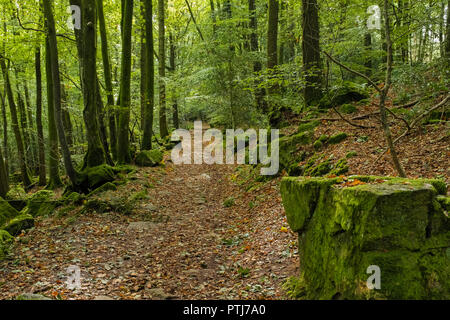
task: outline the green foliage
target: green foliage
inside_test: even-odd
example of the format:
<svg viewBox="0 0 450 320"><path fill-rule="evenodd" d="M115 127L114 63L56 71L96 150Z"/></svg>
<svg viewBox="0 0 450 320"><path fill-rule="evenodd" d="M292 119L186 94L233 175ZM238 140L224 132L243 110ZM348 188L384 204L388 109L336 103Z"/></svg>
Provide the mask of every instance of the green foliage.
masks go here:
<svg viewBox="0 0 450 320"><path fill-rule="evenodd" d="M223 202L223 206L228 208L231 207L235 204L235 199L234 197L230 197L228 198Z"/></svg>

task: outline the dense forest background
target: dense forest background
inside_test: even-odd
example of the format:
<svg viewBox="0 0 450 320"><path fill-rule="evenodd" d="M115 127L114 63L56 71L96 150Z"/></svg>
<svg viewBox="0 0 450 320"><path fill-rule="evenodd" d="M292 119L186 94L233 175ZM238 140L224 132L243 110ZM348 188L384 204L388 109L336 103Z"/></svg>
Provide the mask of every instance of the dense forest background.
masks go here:
<svg viewBox="0 0 450 320"><path fill-rule="evenodd" d="M409 132L417 115L432 108L438 99L448 93L450 47L448 1L375 1L371 3L355 0L324 1L306 0L234 1L165 0L153 1L30 1L1 1L1 53L2 83L0 94L2 116L1 195L6 195L8 176L14 182L22 182L26 189L34 184L37 176L39 185L55 188L61 185L64 171L74 185L81 184L80 171L106 163L130 163L139 149L148 150L167 141L170 131L178 127L189 128L194 120L201 119L218 128L281 127L306 119L320 118L320 110L336 106L324 100L334 90L374 90L380 110L381 122L397 172L404 175L389 128L389 116L405 122ZM385 105L417 104L419 100L423 108L401 115L394 115Z"/></svg>

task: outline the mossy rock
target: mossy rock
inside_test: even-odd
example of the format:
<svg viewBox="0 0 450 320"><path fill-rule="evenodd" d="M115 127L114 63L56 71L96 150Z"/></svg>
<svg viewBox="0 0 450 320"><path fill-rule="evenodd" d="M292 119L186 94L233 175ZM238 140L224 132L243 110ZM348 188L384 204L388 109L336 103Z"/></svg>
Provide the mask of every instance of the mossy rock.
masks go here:
<svg viewBox="0 0 450 320"><path fill-rule="evenodd" d="M348 166L346 158L345 158L338 160L336 164L333 167L333 168L330 173L338 176L347 173L349 170L349 166Z"/></svg>
<svg viewBox="0 0 450 320"><path fill-rule="evenodd" d="M114 168L108 165L101 165L96 167L91 167L84 170L82 180L83 178L82 184L87 186L89 190L93 190L101 186L106 183L114 181L116 176Z"/></svg>
<svg viewBox="0 0 450 320"><path fill-rule="evenodd" d="M12 185L9 190L5 197L6 200L23 200L27 198L28 196L24 189L21 186L17 185Z"/></svg>
<svg viewBox="0 0 450 320"><path fill-rule="evenodd" d="M314 142L313 146L315 150L319 150L323 147L323 143L320 141L318 140Z"/></svg>
<svg viewBox="0 0 450 320"><path fill-rule="evenodd" d="M62 200L64 204L68 205L69 204L81 204L82 201L85 200L86 196L79 194L81 193L74 192L70 192L66 194L65 194Z"/></svg>
<svg viewBox="0 0 450 320"><path fill-rule="evenodd" d="M358 111L357 107L351 104L344 104L339 108L342 113L346 114L350 114L354 113Z"/></svg>
<svg viewBox="0 0 450 320"><path fill-rule="evenodd" d="M349 159L357 156L358 155L356 151L351 151L346 154L346 158Z"/></svg>
<svg viewBox="0 0 450 320"><path fill-rule="evenodd" d="M34 227L34 217L29 214L20 214L11 220L7 223L5 225L2 229L5 230L12 235L15 236L19 235L22 230L26 230L31 228Z"/></svg>
<svg viewBox="0 0 450 320"><path fill-rule="evenodd" d="M406 179L399 180L382 177L368 177L364 180L374 182L346 187L342 178L301 178L285 177L281 184L281 193L288 222L292 230L299 233L300 278L302 283L304 299L368 299L372 298L393 299L450 299L450 257L446 254L450 246L450 228L448 224L449 218L439 206L435 205L437 193L430 181ZM381 290L369 290L366 285L368 277L367 268L373 265L379 266L381 271Z"/></svg>
<svg viewBox="0 0 450 320"><path fill-rule="evenodd" d="M306 146L312 143L313 133L309 131L289 136L286 136L279 139L279 151L280 171L283 169L287 169L293 164L302 161L305 155L301 147Z"/></svg>
<svg viewBox="0 0 450 320"><path fill-rule="evenodd" d="M109 191L115 191L117 190L117 186L114 183L108 182L104 184L91 192L88 196L89 197L94 196L92 195L97 195L104 192Z"/></svg>
<svg viewBox="0 0 450 320"><path fill-rule="evenodd" d="M49 190L41 190L29 197L27 202L27 206L22 212L32 215L33 217L40 216L46 216L52 213L55 209L59 203L51 200L54 196L53 192Z"/></svg>
<svg viewBox="0 0 450 320"><path fill-rule="evenodd" d="M319 120L315 120L307 123L300 124L298 129L298 133L301 133L309 131L314 131L314 129L320 125L320 121Z"/></svg>
<svg viewBox="0 0 450 320"><path fill-rule="evenodd" d="M348 104L352 102L357 102L370 97L369 93L367 89L363 86L349 81L345 81L340 85L333 88L322 98L319 104L319 108L323 109L327 109L341 105Z"/></svg>
<svg viewBox="0 0 450 320"><path fill-rule="evenodd" d="M341 142L347 138L349 136L346 133L342 132L340 133L339 133L330 137L327 141L328 144L337 144Z"/></svg>
<svg viewBox="0 0 450 320"><path fill-rule="evenodd" d="M15 217L19 215L19 212L15 209L6 201L2 198L0 196L0 227Z"/></svg>
<svg viewBox="0 0 450 320"><path fill-rule="evenodd" d="M144 167L153 167L157 166L162 163L163 158L163 154L160 150L156 149L151 149L153 150L144 150L137 154L135 161L137 165Z"/></svg>
<svg viewBox="0 0 450 320"><path fill-rule="evenodd" d="M8 253L9 251L10 245L13 243L14 239L8 232L4 230L0 230L0 261L4 259Z"/></svg>

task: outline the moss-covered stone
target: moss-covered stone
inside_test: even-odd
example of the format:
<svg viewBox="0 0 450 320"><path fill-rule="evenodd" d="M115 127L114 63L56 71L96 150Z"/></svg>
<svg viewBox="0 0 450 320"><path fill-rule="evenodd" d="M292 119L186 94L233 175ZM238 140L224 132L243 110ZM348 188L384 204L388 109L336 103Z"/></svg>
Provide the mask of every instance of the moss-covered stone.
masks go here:
<svg viewBox="0 0 450 320"><path fill-rule="evenodd" d="M280 169L287 169L293 164L298 162L303 161L304 153L301 147L311 144L313 135L312 132L305 132L289 136L286 136L279 139L279 151Z"/></svg>
<svg viewBox="0 0 450 320"><path fill-rule="evenodd" d="M333 167L333 168L330 173L336 175L342 175L348 172L349 170L349 166L348 166L346 158L344 158L339 160L338 160L336 164Z"/></svg>
<svg viewBox="0 0 450 320"><path fill-rule="evenodd" d="M68 205L69 204L81 204L82 201L87 197L76 192L67 192L69 193L65 194L62 200L64 204Z"/></svg>
<svg viewBox="0 0 450 320"><path fill-rule="evenodd" d="M58 204L56 201L52 201L54 194L51 190L41 190L29 197L27 202L27 206L22 212L32 215L33 217L40 216L46 216L50 214L54 211Z"/></svg>
<svg viewBox="0 0 450 320"><path fill-rule="evenodd" d="M328 139L327 143L332 144L337 144L341 142L347 138L349 136L346 133L342 132L337 134L336 134L332 136Z"/></svg>
<svg viewBox="0 0 450 320"><path fill-rule="evenodd" d="M90 189L88 190L93 190L99 187L108 182L113 182L115 178L115 172L114 168L108 165L99 165L101 166L87 168L83 173L84 184Z"/></svg>
<svg viewBox="0 0 450 320"><path fill-rule="evenodd" d="M368 90L364 87L358 84L348 81L344 81L341 85L334 88L329 91L321 100L319 104L320 108L326 109L349 103L358 101L369 98Z"/></svg>
<svg viewBox="0 0 450 320"><path fill-rule="evenodd" d="M163 154L160 150L156 149L151 149L153 150L144 150L137 154L136 159L135 161L137 165L145 167L152 167L157 166L162 163L163 158Z"/></svg>
<svg viewBox="0 0 450 320"><path fill-rule="evenodd" d="M15 209L6 201L2 198L0 196L0 227L10 220L19 215L19 212Z"/></svg>
<svg viewBox="0 0 450 320"><path fill-rule="evenodd" d="M8 253L9 252L9 248L13 241L13 237L6 231L4 230L0 230L0 261L3 260Z"/></svg>
<svg viewBox="0 0 450 320"><path fill-rule="evenodd" d="M351 151L346 154L346 158L349 159L357 156L358 155L356 151Z"/></svg>
<svg viewBox="0 0 450 320"><path fill-rule="evenodd" d="M339 108L342 113L346 114L350 114L354 113L358 111L357 107L351 104L344 104Z"/></svg>
<svg viewBox="0 0 450 320"><path fill-rule="evenodd" d="M450 299L450 264L446 252L450 247L450 228L448 224L449 219L436 203L437 191L430 181L422 180L399 180L381 177L366 177L371 183L345 187L342 178L325 179L320 177L307 179L287 177L282 180L281 191L283 202L290 227L299 234L300 276L304 298L309 299L359 299L376 298L399 299ZM369 290L366 285L368 277L367 268L372 265L380 266L381 272L381 290Z"/></svg>
<svg viewBox="0 0 450 320"><path fill-rule="evenodd" d="M300 124L298 129L298 133L301 133L309 131L313 131L316 127L320 125L320 121L319 120L315 120L307 123L304 123Z"/></svg>
<svg viewBox="0 0 450 320"><path fill-rule="evenodd" d="M32 228L34 225L34 217L29 214L20 214L11 220L7 223L5 225L2 229L5 230L12 235L15 236L19 235L22 230L26 230Z"/></svg>
<svg viewBox="0 0 450 320"><path fill-rule="evenodd" d="M89 197L108 191L115 191L117 190L117 186L114 183L108 182L106 183L92 191L88 196Z"/></svg>
<svg viewBox="0 0 450 320"><path fill-rule="evenodd" d="M314 142L313 146L315 150L319 150L323 147L323 143L320 141L318 140Z"/></svg>

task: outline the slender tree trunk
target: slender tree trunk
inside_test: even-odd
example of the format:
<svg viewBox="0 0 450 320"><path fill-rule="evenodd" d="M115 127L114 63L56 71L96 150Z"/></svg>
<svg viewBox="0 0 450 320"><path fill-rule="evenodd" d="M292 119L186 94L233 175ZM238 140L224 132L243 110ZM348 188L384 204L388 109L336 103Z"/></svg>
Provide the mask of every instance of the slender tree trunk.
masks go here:
<svg viewBox="0 0 450 320"><path fill-rule="evenodd" d="M158 16L159 38L159 106L160 104L159 112L160 137L164 138L168 135L168 130L166 114L166 96L165 73L165 62L166 58L165 45L165 0L158 0Z"/></svg>
<svg viewBox="0 0 450 320"><path fill-rule="evenodd" d="M41 50L40 45L37 45L35 49L35 64L36 86L36 121L37 133L38 155L39 186L46 186L46 174L45 151L45 147L43 130L42 117L42 82L41 59Z"/></svg>
<svg viewBox="0 0 450 320"><path fill-rule="evenodd" d="M447 14L446 33L446 37L445 52L445 56L448 61L448 65L450 65L450 0L448 0L447 10Z"/></svg>
<svg viewBox="0 0 450 320"><path fill-rule="evenodd" d="M8 124L7 120L6 109L6 103L4 95L0 92L0 101L2 110L3 128L3 150L5 162L5 165L7 176L9 176L9 155L8 136L8 129L7 124Z"/></svg>
<svg viewBox="0 0 450 320"><path fill-rule="evenodd" d="M49 46L47 37L46 41L45 52L46 52L45 59L47 92L48 114L48 129L49 151L49 156L48 160L49 166L49 179L48 183L47 188L53 190L63 185L60 177L59 166L59 160L60 158L58 144L58 134L56 122L55 117L54 104L53 79L51 67L51 59Z"/></svg>
<svg viewBox="0 0 450 320"><path fill-rule="evenodd" d="M131 50L132 30L133 8L133 0L124 0L123 14L122 49L121 76L120 99L120 117L119 124L118 147L118 159L119 163L128 163L131 161L129 144L129 130L131 94L130 96L131 73Z"/></svg>
<svg viewBox="0 0 450 320"><path fill-rule="evenodd" d="M61 84L61 98L63 118L63 123L64 129L66 133L67 142L69 146L69 148L72 148L74 143L73 140L73 129L69 111L68 108L68 99L64 84Z"/></svg>
<svg viewBox="0 0 450 320"><path fill-rule="evenodd" d="M144 113L144 132L142 144L142 149L146 150L150 150L152 147L153 123L154 115L154 55L154 48L153 29L152 22L153 8L151 0L143 0L144 2L145 37L145 53L144 51L145 59L145 93L144 98L145 102Z"/></svg>
<svg viewBox="0 0 450 320"><path fill-rule="evenodd" d="M177 90L175 86L174 86L172 90L173 90L172 97L173 100L172 107L173 125L175 129L179 128L178 104L177 99ZM169 36L170 48L170 69L173 75L175 73L176 69L176 46L172 35L170 32Z"/></svg>
<svg viewBox="0 0 450 320"><path fill-rule="evenodd" d="M386 39L387 51L387 66L385 83L384 87L381 92L380 97L380 106L379 104L381 121L385 136L395 168L400 177L406 177L405 172L399 160L393 141L387 117L387 114L385 105L388 94L391 86L392 76L392 71L393 61L391 34L390 28L390 24L389 9L390 1L384 0L384 14Z"/></svg>
<svg viewBox="0 0 450 320"><path fill-rule="evenodd" d="M267 67L272 74L276 77L276 73L275 69L278 64L278 24L279 0L269 0L268 17L267 45ZM279 120L279 111L277 105L273 99L269 99L267 108L269 119L271 125L277 127ZM277 85L273 85L268 88L268 93L269 97L273 97L277 93L279 89Z"/></svg>
<svg viewBox="0 0 450 320"><path fill-rule="evenodd" d="M366 75L370 77L372 73L373 64L371 55L372 53L372 37L370 32L367 32L365 35L364 41L365 51L365 61Z"/></svg>
<svg viewBox="0 0 450 320"><path fill-rule="evenodd" d="M322 74L321 70L322 66L320 56L320 34L319 30L320 26L319 21L319 9L317 0L302 0L303 34L302 44L303 58L303 66L306 73L305 79L307 83L304 92L304 97L306 106L316 103L321 99L322 95Z"/></svg>
<svg viewBox="0 0 450 320"><path fill-rule="evenodd" d="M9 183L7 171L2 152L2 148L0 146L0 197L4 198L7 193L9 190ZM6 126L6 123L4 123L4 126Z"/></svg>
<svg viewBox="0 0 450 320"><path fill-rule="evenodd" d="M109 123L109 143L114 160L117 159L117 134L116 117L114 107L114 100L111 67L109 53L108 43L105 20L103 6L103 0L97 0L97 12L99 20L99 27L101 40L101 44L103 64L105 81L105 85L107 97L107 115Z"/></svg>
<svg viewBox="0 0 450 320"><path fill-rule="evenodd" d="M59 68L59 61L55 25L51 0L43 0L44 8L44 16L46 20L46 26L48 38L48 47L50 55L50 60L53 84L53 94L55 117L59 140L63 156L64 163L67 175L68 175L72 184L77 186L77 174L73 166L70 152L66 138L62 119L61 102L61 86Z"/></svg>
<svg viewBox="0 0 450 320"><path fill-rule="evenodd" d="M94 167L105 163L106 159L104 147L100 135L99 121L101 121L98 105L98 97L99 91L97 80L96 66L97 28L96 30L97 20L96 3L91 0L82 0L82 61L81 74L84 103L84 109L83 114L87 132L87 136L88 148L84 164L88 167Z"/></svg>
<svg viewBox="0 0 450 320"><path fill-rule="evenodd" d="M0 62L2 70L3 76L5 82L6 92L10 109L12 124L13 131L15 136L19 163L21 170L22 180L25 188L29 188L32 183L28 173L26 162L24 146L22 138L20 131L18 119L17 114L17 109L15 104L9 76L9 72L4 59L0 57Z"/></svg>
<svg viewBox="0 0 450 320"><path fill-rule="evenodd" d="M258 27L257 23L256 8L255 0L248 0L249 11L250 23L249 22L250 32L250 51L256 54L259 49L259 44L257 32ZM266 93L264 88L258 88L260 81L257 80L255 83L256 89L255 91L256 105L259 110L265 113L268 113L267 106L267 102L265 99ZM253 70L256 76L261 72L262 68L262 64L258 57L254 56Z"/></svg>

